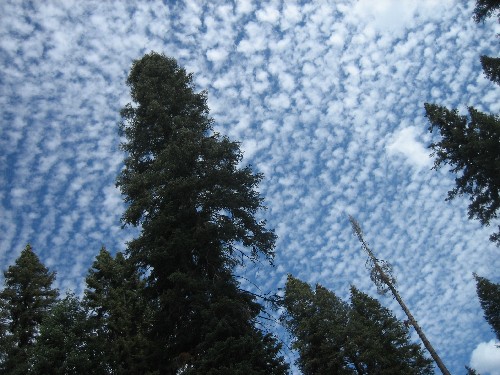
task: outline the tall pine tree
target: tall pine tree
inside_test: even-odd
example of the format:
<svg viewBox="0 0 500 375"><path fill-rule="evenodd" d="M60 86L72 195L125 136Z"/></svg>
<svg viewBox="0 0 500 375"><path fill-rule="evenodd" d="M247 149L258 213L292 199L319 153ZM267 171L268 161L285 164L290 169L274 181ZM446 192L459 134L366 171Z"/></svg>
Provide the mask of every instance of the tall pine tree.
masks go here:
<svg viewBox="0 0 500 375"><path fill-rule="evenodd" d="M459 195L467 194L470 198L469 218L478 218L483 225L488 225L497 218L500 211L500 117L495 115L488 115L469 107L469 117L459 115L457 110L449 110L444 107L426 103L425 105L426 115L431 125L429 129L432 133L436 128L442 138L438 141L433 143L429 146L436 157L434 165L435 169L447 164L451 166L451 171L460 175L455 180L457 186L448 193L448 199L452 199ZM490 239L500 245L500 225L498 231L491 235Z"/></svg>
<svg viewBox="0 0 500 375"><path fill-rule="evenodd" d="M40 325L57 298L59 292L51 287L55 277L55 273L49 271L41 262L38 257L33 251L30 245L27 245L13 265L4 272L5 286L0 293L0 303L3 326L0 348L4 351L1 356L0 373L5 374L26 374L28 369L28 355L36 340Z"/></svg>
<svg viewBox="0 0 500 375"><path fill-rule="evenodd" d="M436 157L434 170L446 164L451 166L451 172L458 174L455 188L448 192L448 200L460 195L468 195L470 199L469 210L469 218L479 219L482 225L489 226L491 222L497 220L500 210L500 116L493 114L487 114L479 111L473 107L468 108L469 116L460 115L456 109L449 110L448 108L434 104L425 103L426 116L430 123L429 132L437 131L441 138L429 146L433 151L432 155ZM476 23L483 22L495 13L500 23L500 0L477 0L473 18ZM486 77L496 84L500 84L500 58L481 56L480 60ZM490 240L500 246L500 224L497 231L490 236Z"/></svg>
<svg viewBox="0 0 500 375"><path fill-rule="evenodd" d="M113 374L146 374L149 368L148 361L148 355L151 349L146 336L148 332L151 307L147 305L144 293L144 283L140 278L136 268L119 251L114 258L106 249L102 248L88 273L86 280L87 287L85 291L84 304L90 311L90 320L95 328L97 334L94 345L98 346L104 354L103 361Z"/></svg>
<svg viewBox="0 0 500 375"><path fill-rule="evenodd" d="M287 371L274 341L255 328L254 324L261 308L248 293L241 290L232 273L234 266L244 259L254 260L261 255L272 259L276 235L254 216L264 206L256 188L262 176L253 173L250 167L239 167L242 155L238 144L213 132L205 92L196 93L190 74L180 67L174 59L153 52L134 62L127 82L130 87L133 101L122 110L123 122L120 129L126 140L121 147L127 154L124 168L117 180L128 206L123 216L123 223L142 227L141 235L129 243L128 253L131 259L144 273L148 298L156 308L151 334L156 350L151 359L161 374L174 374L179 371L194 373L257 373L280 374ZM234 358L224 355L224 350L231 349L238 355Z"/></svg>
<svg viewBox="0 0 500 375"><path fill-rule="evenodd" d="M425 357L419 345L411 342L408 328L376 300L352 287L350 304L345 303L332 292L318 284L314 290L306 283L291 276L287 279L283 301L285 310L284 321L294 337L294 346L299 352L298 364L305 375L340 374L433 374L432 362Z"/></svg>
<svg viewBox="0 0 500 375"><path fill-rule="evenodd" d="M103 347L96 344L96 332L93 322L89 319L87 311L78 298L71 294L55 304L48 315L44 319L40 327L40 335L30 354L30 369L29 374L40 375L52 374L57 375L72 375L91 374L95 375L118 374L107 367L103 357Z"/></svg>
<svg viewBox="0 0 500 375"><path fill-rule="evenodd" d="M487 279L474 274L476 281L476 289L485 318L492 328L498 340L500 340L500 284L493 283Z"/></svg>

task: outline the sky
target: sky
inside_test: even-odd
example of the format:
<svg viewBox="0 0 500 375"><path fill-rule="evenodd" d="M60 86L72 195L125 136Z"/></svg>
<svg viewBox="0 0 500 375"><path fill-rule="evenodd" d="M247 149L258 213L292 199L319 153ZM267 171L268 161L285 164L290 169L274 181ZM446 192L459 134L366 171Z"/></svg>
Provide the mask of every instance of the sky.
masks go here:
<svg viewBox="0 0 500 375"><path fill-rule="evenodd" d="M57 273L56 288L82 293L88 268L102 245L112 252L122 251L137 232L120 226L125 205L114 183L124 161L118 131L120 109L131 100L125 81L133 61L153 50L174 58L193 75L197 90L207 90L215 130L242 144L244 162L265 176L259 188L268 209L259 214L278 235L274 268L264 261L234 271L244 287L264 293L277 293L289 273L312 284L319 283L347 300L350 284L377 298L400 318L405 316L392 297L377 295L365 265L366 258L350 228L348 214L357 218L376 257L392 263L399 291L451 373L465 373L464 365L473 365L482 375L500 375L500 349L495 348L495 338L483 315L475 291L473 272L500 283L500 249L487 239L496 226L485 228L467 217L468 196L445 202L447 191L454 187L454 177L446 167L436 171L427 145L437 137L429 133L423 103L428 102L459 109L464 115L468 105L490 113L500 113L499 89L482 74L479 55L497 55L499 26L494 19L476 25L471 18L475 1L442 0L222 1L38 1L2 0L0 4L0 267L5 271L29 242L44 264ZM283 333L285 359L295 358ZM265 328L281 332L277 322Z"/></svg>

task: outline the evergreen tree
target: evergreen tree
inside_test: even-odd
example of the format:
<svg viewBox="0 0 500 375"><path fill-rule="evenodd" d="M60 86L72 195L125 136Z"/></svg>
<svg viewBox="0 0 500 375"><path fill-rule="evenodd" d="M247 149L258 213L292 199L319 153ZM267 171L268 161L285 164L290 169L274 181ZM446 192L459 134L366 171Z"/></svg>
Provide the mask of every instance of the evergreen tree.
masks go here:
<svg viewBox="0 0 500 375"><path fill-rule="evenodd" d="M4 272L4 279L5 287L0 293L0 304L3 323L0 348L4 351L1 356L0 373L5 374L26 374L28 369L28 352L35 342L41 322L57 299L58 294L57 290L52 288L52 284L55 278L55 273L51 272L42 264L30 245L27 245L13 265Z"/></svg>
<svg viewBox="0 0 500 375"><path fill-rule="evenodd" d="M487 279L474 274L476 281L476 289L485 318L492 328L498 340L500 340L500 284L493 283Z"/></svg>
<svg viewBox="0 0 500 375"><path fill-rule="evenodd" d="M500 23L500 0L477 0L476 5L474 12L473 18L477 24L484 21L495 13L498 21ZM500 58L496 58L490 57L483 55L480 59L483 70L487 78L498 85L500 85Z"/></svg>
<svg viewBox="0 0 500 375"><path fill-rule="evenodd" d="M450 110L444 107L433 104L425 103L426 116L430 123L429 132L437 129L441 136L441 140L429 146L437 157L434 166L434 170L446 163L452 167L451 172L461 174L455 179L456 187L448 192L448 200L463 194L469 195L471 202L469 206L469 218L478 218L482 225L488 226L492 220L497 219L500 206L500 116L483 113L469 106L469 117L459 115L456 109ZM483 22L495 12L500 23L500 0L477 0L473 18L476 23ZM500 84L500 58L481 56L481 64L486 77L496 84ZM497 232L490 235L490 240L500 246L500 224Z"/></svg>
<svg viewBox="0 0 500 375"><path fill-rule="evenodd" d="M473 18L476 23L483 22L495 12L497 12L497 16L500 23L500 11L499 13L500 5L500 0L477 0L476 5L474 11Z"/></svg>
<svg viewBox="0 0 500 375"><path fill-rule="evenodd" d="M44 319L40 328L40 335L31 352L30 359L31 367L29 373L40 375L51 374L58 375L109 374L103 362L101 348L94 346L95 332L86 310L75 296L70 294L54 305L50 313Z"/></svg>
<svg viewBox="0 0 500 375"><path fill-rule="evenodd" d="M106 249L102 248L88 273L86 280L87 286L85 293L84 303L90 311L90 318L97 332L96 343L105 354L103 360L113 374L130 374L147 373L148 340L146 338L148 319L151 312L145 301L144 292L144 283L140 278L135 268L119 251L114 259Z"/></svg>
<svg viewBox="0 0 500 375"><path fill-rule="evenodd" d="M433 374L431 360L425 358L419 345L410 342L409 332L407 327L395 318L393 314L376 300L359 291L355 287L351 287L351 305L346 304L333 293L320 285L313 290L308 284L288 275L283 302L285 311L284 319L289 330L295 338L293 346L299 353L298 365L305 375L322 374Z"/></svg>
<svg viewBox="0 0 500 375"><path fill-rule="evenodd" d="M356 353L352 351L349 345L350 338L348 334L349 314L349 306L333 293L318 285L315 291L306 283L289 275L287 279L283 301L285 312L283 319L294 340L292 347L298 351L299 355L297 364L305 375L322 374L361 374L362 370Z"/></svg>
<svg viewBox="0 0 500 375"><path fill-rule="evenodd" d="M350 320L349 331L360 333L352 338L351 345L354 345L359 353L359 359L363 364L366 374L433 374L432 361L426 358L420 346L411 342L408 327L394 316L390 310L384 307L375 299L360 291L353 286L351 290Z"/></svg>
<svg viewBox="0 0 500 375"><path fill-rule="evenodd" d="M121 112L124 119L121 130L126 139L122 146L127 155L124 168L117 180L128 206L123 216L123 223L142 227L141 235L129 243L128 253L131 260L145 273L147 298L155 307L155 315L152 323L151 336L156 350L150 360L161 373L175 373L180 370L194 372L205 366L210 348L227 347L230 340L237 340L241 344L240 353L268 351L274 360L267 361L268 357L236 358L225 357L220 353L212 371L225 371L228 367L234 372L260 373L264 367L269 374L285 372L282 358L276 357L277 346L253 325L261 308L249 294L240 289L231 271L244 257L254 261L261 254L271 259L273 255L275 234L265 228L265 222L256 221L255 214L264 207L256 188L262 176L253 173L250 167L239 167L242 157L238 144L213 132L206 102L206 93L195 93L192 77L171 58L153 52L134 62L127 81L134 104L127 105ZM222 327L222 319L228 319L229 328Z"/></svg>
<svg viewBox="0 0 500 375"><path fill-rule="evenodd" d="M437 129L441 136L441 140L430 145L436 158L434 168L439 168L443 163L451 166L451 172L461 173L455 180L457 186L448 193L448 199L452 199L459 195L465 194L470 195L469 218L478 218L483 225L489 225L492 220L497 219L500 207L500 117L495 115L487 115L469 107L469 118L459 115L457 110L451 111L444 107L426 103L425 105L426 115L430 122L430 131ZM490 239L500 245L500 225L498 232L491 235Z"/></svg>
<svg viewBox="0 0 500 375"><path fill-rule="evenodd" d="M480 57L481 64L483 69L483 71L487 78L498 85L500 85L500 58L493 58L484 55Z"/></svg>
<svg viewBox="0 0 500 375"><path fill-rule="evenodd" d="M467 371L467 375L480 375L476 370L467 366L465 366L465 367Z"/></svg>

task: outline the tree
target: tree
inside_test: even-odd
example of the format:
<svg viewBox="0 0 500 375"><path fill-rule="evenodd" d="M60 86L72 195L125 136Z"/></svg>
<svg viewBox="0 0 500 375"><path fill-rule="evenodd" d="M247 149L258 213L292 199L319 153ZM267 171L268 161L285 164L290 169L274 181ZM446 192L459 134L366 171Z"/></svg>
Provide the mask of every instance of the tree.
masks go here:
<svg viewBox="0 0 500 375"><path fill-rule="evenodd" d="M445 164L452 166L451 173L462 173L455 179L456 187L448 192L448 200L452 199L459 195L465 194L470 195L469 218L478 218L482 225L489 225L492 220L497 219L500 207L500 117L496 115L488 115L469 107L469 118L459 115L457 110L451 111L444 107L425 103L426 116L430 122L430 132L437 128L441 136L441 140L430 145L436 159L434 165L434 170ZM491 235L490 239L500 245L500 225L498 232Z"/></svg>
<svg viewBox="0 0 500 375"><path fill-rule="evenodd" d="M467 375L480 375L476 370L467 366L465 366L465 367L467 371Z"/></svg>
<svg viewBox="0 0 500 375"><path fill-rule="evenodd" d="M85 291L84 304L90 311L90 318L97 333L96 341L105 355L103 360L107 368L111 369L113 374L130 374L147 373L148 368L147 359L150 348L146 336L148 332L148 322L151 312L144 295L144 284L134 266L119 251L114 258L103 246L88 273L86 280L87 287Z"/></svg>
<svg viewBox="0 0 500 375"><path fill-rule="evenodd" d="M285 312L282 318L287 328L294 338L292 347L298 351L299 355L297 364L305 375L316 374L351 374L362 373L356 353L350 351L347 338L349 306L334 294L318 284L314 292L307 283L288 275L284 296L282 301ZM354 371L357 366L358 372Z"/></svg>
<svg viewBox="0 0 500 375"><path fill-rule="evenodd" d="M486 18L490 17L494 12L497 12L497 16L500 23L500 12L497 11L500 9L500 0L476 0L476 6L474 10L473 18L476 23L484 22Z"/></svg>
<svg viewBox="0 0 500 375"><path fill-rule="evenodd" d="M500 340L500 284L493 283L487 279L474 274L476 281L476 289L485 318L492 328L498 340Z"/></svg>
<svg viewBox="0 0 500 375"><path fill-rule="evenodd" d="M28 367L28 352L35 342L41 322L57 299L58 291L52 288L52 284L55 278L55 273L50 271L42 264L30 245L27 245L15 262L4 274L5 287L0 293L0 305L2 309L3 324L2 341L1 347L5 351L2 355L3 360L0 366L0 373L9 374L26 374Z"/></svg>
<svg viewBox="0 0 500 375"><path fill-rule="evenodd" d="M473 18L476 23L483 22L488 18L496 12L496 14L499 23L500 21L500 0L477 0L476 5L474 12ZM487 78L498 85L500 85L500 58L493 58L484 55L480 57L482 67L485 74Z"/></svg>
<svg viewBox="0 0 500 375"><path fill-rule="evenodd" d="M109 374L103 362L101 348L94 346L95 331L86 310L74 295L70 294L54 305L49 315L44 318L40 328L40 335L31 352L30 359L31 367L29 373L34 374L74 375L87 374Z"/></svg>
<svg viewBox="0 0 500 375"><path fill-rule="evenodd" d="M396 281L392 274L392 268L388 262L376 258L373 252L368 245L364 238L362 230L358 222L352 217L352 216L348 216L354 233L358 238L361 244L363 251L365 251L368 256L367 264L370 269L370 275L371 279L377 287L377 289L380 294L384 294L390 291L407 316L408 318L408 324L410 324L414 327L422 342L441 371L445 375L450 375L450 373L441 359L433 347L400 295L396 288Z"/></svg>
<svg viewBox="0 0 500 375"><path fill-rule="evenodd" d="M500 85L500 58L495 58L482 55L480 59L483 71L487 78L498 85Z"/></svg>
<svg viewBox="0 0 500 375"><path fill-rule="evenodd" d="M461 116L456 109L449 110L445 107L433 104L425 103L426 116L430 123L429 131L438 130L442 140L430 144L429 148L433 150L432 156L437 156L433 169L437 169L446 163L452 167L450 171L460 175L455 179L456 187L448 192L447 201L464 194L468 195L471 201L468 212L469 219L475 218L479 219L482 225L489 226L491 221L498 218L498 213L500 206L500 117L483 113L469 106L469 116ZM477 0L473 18L476 23L482 22L496 12L500 23L500 0ZM500 84L500 58L481 56L481 64L486 77L496 84ZM490 240L500 246L500 224L497 232L490 235Z"/></svg>
<svg viewBox="0 0 500 375"><path fill-rule="evenodd" d="M364 364L365 374L434 374L432 361L425 357L420 346L410 342L409 328L395 317L390 310L384 307L376 300L352 286L351 291L350 332L362 333L354 336L353 343L360 352L359 359Z"/></svg>
<svg viewBox="0 0 500 375"><path fill-rule="evenodd" d="M220 331L217 323L205 324L215 306L224 306L233 313L225 315L223 307L217 312L220 319L231 315L231 320L239 329L237 339L252 341L252 346L268 347L265 335L253 326L261 308L248 293L239 289L232 273L235 264L243 264L243 259L256 260L261 254L271 260L274 253L275 233L265 228L265 221L258 221L254 216L264 207L262 199L255 189L263 176L253 173L250 167L239 167L242 155L238 144L213 132L205 92L195 93L191 74L187 74L174 59L153 52L134 62L127 81L134 103L126 106L121 112L123 119L120 129L126 140L121 146L127 154L124 168L116 181L128 206L122 218L124 225L141 226L141 235L129 243L127 252L131 260L145 275L147 297L156 308L151 330L156 350L152 359L161 373L175 373L179 371L194 371L207 357L207 340L213 343L224 343L230 338L224 330ZM276 357L268 367L268 373L282 373L281 358ZM236 362L226 357L225 362L235 370ZM252 363L257 374L264 363ZM223 369L225 364L221 362L216 365Z"/></svg>
<svg viewBox="0 0 500 375"><path fill-rule="evenodd" d="M286 284L283 305L285 309L284 320L294 339L293 347L299 351L298 364L304 374L433 374L431 361L425 358L419 345L410 342L408 328L401 322L397 320L389 310L381 306L379 302L353 287L351 289L351 304L345 303L332 292L318 284L313 291L309 285L289 275Z"/></svg>

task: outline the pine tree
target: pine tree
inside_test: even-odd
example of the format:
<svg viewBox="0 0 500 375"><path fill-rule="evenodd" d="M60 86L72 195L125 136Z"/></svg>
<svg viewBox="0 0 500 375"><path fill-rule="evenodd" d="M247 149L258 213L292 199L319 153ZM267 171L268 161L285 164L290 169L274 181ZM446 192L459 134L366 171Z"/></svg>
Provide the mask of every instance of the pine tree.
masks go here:
<svg viewBox="0 0 500 375"><path fill-rule="evenodd" d="M426 115L430 123L429 132L433 132L436 128L441 136L441 140L430 145L436 159L434 165L435 170L445 163L452 167L451 172L460 174L455 180L457 186L448 193L448 200L464 194L469 195L471 202L469 206L469 218L478 218L483 225L490 225L491 221L497 219L500 208L500 117L495 115L488 115L469 107L469 118L459 115L457 110L451 111L444 107L426 103L425 105ZM500 225L499 230L489 238L500 246Z"/></svg>
<svg viewBox="0 0 500 375"><path fill-rule="evenodd" d="M467 366L465 366L465 367L467 371L467 375L480 375L476 370Z"/></svg>
<svg viewBox="0 0 500 375"><path fill-rule="evenodd" d="M321 374L360 374L361 369L359 360L356 353L351 351L348 343L351 338L348 334L349 314L349 306L333 293L318 285L315 291L306 283L289 275L287 279L283 301L285 312L283 319L287 328L294 337L294 341L292 347L298 351L299 357L297 363L304 375ZM355 371L357 367L359 371Z"/></svg>
<svg viewBox="0 0 500 375"><path fill-rule="evenodd" d="M480 59L483 71L487 78L498 85L500 85L500 58L495 58L482 55Z"/></svg>
<svg viewBox="0 0 500 375"><path fill-rule="evenodd" d="M434 169L447 164L452 167L450 171L460 175L455 179L456 187L448 192L448 200L452 199L458 195L468 195L471 202L469 206L469 219L474 218L479 219L482 225L489 226L491 221L497 219L500 205L500 119L498 115L482 113L473 107L469 107L469 116L461 116L456 109L449 110L445 107L433 104L425 103L426 116L430 123L429 132L437 130L441 137L441 141L433 143L429 146L433 151L432 156L437 156L434 165ZM473 18L476 23L483 22L495 13L500 23L500 0L477 0ZM483 70L487 78L496 84L500 84L500 59L482 55L480 59ZM498 230L490 236L490 240L500 246L500 224Z"/></svg>
<svg viewBox="0 0 500 375"><path fill-rule="evenodd" d="M250 295L239 289L232 273L234 266L242 263L242 259L256 260L261 254L272 260L275 238L274 232L265 229L265 222L256 220L255 214L264 207L256 188L263 176L253 173L250 167L239 167L242 155L238 144L212 131L212 120L208 113L206 93L195 93L192 77L171 58L153 52L134 62L127 81L134 104L127 105L121 112L123 119L121 130L126 139L122 146L127 155L124 168L117 181L128 206L123 216L123 223L142 227L141 235L129 243L128 252L130 258L144 273L146 280L146 293L155 310L151 333L157 350L151 360L161 373L175 373L180 370L195 372L206 364L208 351L233 339L247 346L240 353L271 349L276 354L276 344L270 344L265 335L253 326L261 308ZM267 366L267 374L283 373L282 359L273 355L273 361L269 362L263 357L255 358L248 364L248 358L226 358L212 365L222 370L229 367L235 372L241 359L241 372L258 373ZM218 321L228 318L231 329L225 331Z"/></svg>
<svg viewBox="0 0 500 375"><path fill-rule="evenodd" d="M87 287L85 291L84 304L90 311L90 318L97 333L96 343L105 354L103 359L107 368L111 369L113 374L131 374L146 373L148 369L148 341L146 337L148 330L148 319L152 311L145 302L144 289L144 283L140 278L135 268L119 251L114 258L103 246L86 277Z"/></svg>
<svg viewBox="0 0 500 375"><path fill-rule="evenodd" d="M58 294L57 290L52 288L52 284L55 278L55 273L51 272L42 264L30 245L27 245L15 262L4 274L5 287L0 293L0 305L2 309L3 327L0 347L3 349L0 373L7 374L26 374L28 367L28 354L36 340L41 322L57 299Z"/></svg>
<svg viewBox="0 0 500 375"><path fill-rule="evenodd" d="M500 0L476 0L476 6L474 10L473 18L476 23L484 22L486 18L487 18L493 15L493 13L497 12L497 16L500 23L500 11L499 13L500 5Z"/></svg>
<svg viewBox="0 0 500 375"><path fill-rule="evenodd" d="M101 374L109 374L102 357L101 347L95 346L95 331L87 312L78 298L70 294L54 305L50 313L44 319L40 328L40 335L30 354L30 369L29 374L43 375L48 374L60 375Z"/></svg>
<svg viewBox="0 0 500 375"><path fill-rule="evenodd" d="M409 328L402 322L398 320L390 310L384 307L376 300L352 286L351 290L350 321L349 332L361 332L360 336L355 336L352 343L360 350L359 360L364 364L366 374L434 374L431 360L425 357L423 351L419 345L410 342Z"/></svg>
<svg viewBox="0 0 500 375"><path fill-rule="evenodd" d="M474 12L473 18L476 23L484 22L487 18L491 17L495 12L498 22L500 23L500 0L477 0L476 5ZM495 58L482 55L480 58L482 67L485 74L487 78L498 85L500 85L500 58Z"/></svg>
<svg viewBox="0 0 500 375"><path fill-rule="evenodd" d="M407 327L395 318L393 314L376 300L352 287L350 305L338 298L334 293L317 284L314 290L307 284L289 275L287 280L283 302L285 310L284 321L295 339L293 346L299 353L298 365L305 375L338 374L433 374L431 360L425 358L419 345L410 342L409 332Z"/></svg>
<svg viewBox="0 0 500 375"><path fill-rule="evenodd" d="M498 340L500 340L500 284L493 283L487 279L474 274L476 281L476 289L485 318L492 328Z"/></svg>

